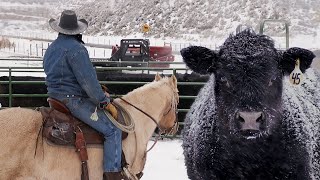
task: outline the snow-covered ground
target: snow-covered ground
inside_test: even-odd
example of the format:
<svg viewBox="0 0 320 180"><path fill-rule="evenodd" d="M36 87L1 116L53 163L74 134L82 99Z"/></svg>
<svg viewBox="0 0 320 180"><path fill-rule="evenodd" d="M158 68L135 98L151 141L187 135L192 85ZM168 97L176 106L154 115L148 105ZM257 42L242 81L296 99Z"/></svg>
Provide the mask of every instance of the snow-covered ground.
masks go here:
<svg viewBox="0 0 320 180"><path fill-rule="evenodd" d="M182 142L181 140L165 140L163 141L159 141L156 145L147 155L147 161L145 166L144 175L142 180L164 180L162 179L171 180L188 180L187 174L186 172L186 168L184 164L184 158L182 148L181 146ZM150 141L149 143L150 145L154 142Z"/></svg>

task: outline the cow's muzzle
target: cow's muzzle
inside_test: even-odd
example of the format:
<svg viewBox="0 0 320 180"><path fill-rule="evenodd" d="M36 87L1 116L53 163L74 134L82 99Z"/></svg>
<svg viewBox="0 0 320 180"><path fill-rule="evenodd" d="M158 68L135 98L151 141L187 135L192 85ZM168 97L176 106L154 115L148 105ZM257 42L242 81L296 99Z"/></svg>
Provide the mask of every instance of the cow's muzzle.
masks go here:
<svg viewBox="0 0 320 180"><path fill-rule="evenodd" d="M240 111L236 113L236 118L235 116L236 123L238 126L240 133L244 136L255 136L259 134L266 129L266 116L264 112L250 112Z"/></svg>

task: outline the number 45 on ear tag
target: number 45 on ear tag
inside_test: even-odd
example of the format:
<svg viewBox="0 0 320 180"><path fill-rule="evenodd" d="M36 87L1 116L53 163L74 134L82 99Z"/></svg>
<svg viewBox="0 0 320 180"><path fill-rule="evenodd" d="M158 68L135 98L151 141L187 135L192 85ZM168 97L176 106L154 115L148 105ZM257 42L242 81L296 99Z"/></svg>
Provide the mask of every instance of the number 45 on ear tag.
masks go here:
<svg viewBox="0 0 320 180"><path fill-rule="evenodd" d="M300 85L302 83L304 76L303 78L303 74L300 69L300 61L298 58L296 61L294 70L292 71L289 77L289 82L290 80L291 84L296 85Z"/></svg>

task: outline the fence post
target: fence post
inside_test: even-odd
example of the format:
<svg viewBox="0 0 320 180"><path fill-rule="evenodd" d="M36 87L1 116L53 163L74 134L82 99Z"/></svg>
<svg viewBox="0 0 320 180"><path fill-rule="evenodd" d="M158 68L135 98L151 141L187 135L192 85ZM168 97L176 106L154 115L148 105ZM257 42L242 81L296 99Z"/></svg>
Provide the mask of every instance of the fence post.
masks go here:
<svg viewBox="0 0 320 180"><path fill-rule="evenodd" d="M36 52L37 56L39 56L38 53L38 44L36 44Z"/></svg>
<svg viewBox="0 0 320 180"><path fill-rule="evenodd" d="M9 67L9 82L8 87L9 85L9 107L12 107L12 80L11 76L12 72L12 69L13 68Z"/></svg>
<svg viewBox="0 0 320 180"><path fill-rule="evenodd" d="M42 58L44 56L43 49L44 51L44 46L42 41L42 49L41 47Z"/></svg>
<svg viewBox="0 0 320 180"><path fill-rule="evenodd" d="M260 24L260 28L259 33L262 34L263 34L264 30L264 26L266 22L279 22L284 24L285 25L286 35L286 49L290 48L289 47L289 24L286 20L270 19L267 19L263 20Z"/></svg>
<svg viewBox="0 0 320 180"><path fill-rule="evenodd" d="M29 49L29 53L31 57L32 55L32 50L31 52L32 46L32 44L30 42Z"/></svg>

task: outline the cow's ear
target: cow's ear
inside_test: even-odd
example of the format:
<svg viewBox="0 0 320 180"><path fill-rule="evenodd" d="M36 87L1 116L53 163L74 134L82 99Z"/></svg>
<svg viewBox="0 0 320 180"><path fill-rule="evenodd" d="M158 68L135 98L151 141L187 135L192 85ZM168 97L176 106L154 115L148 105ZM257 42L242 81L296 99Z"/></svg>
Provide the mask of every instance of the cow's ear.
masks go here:
<svg viewBox="0 0 320 180"><path fill-rule="evenodd" d="M294 70L297 58L298 59L300 59L300 70L304 73L310 66L315 56L313 52L306 49L295 47L294 47L287 50L282 53L282 57L281 59L280 66L286 74L289 74Z"/></svg>
<svg viewBox="0 0 320 180"><path fill-rule="evenodd" d="M197 73L204 74L213 73L214 69L214 62L217 57L216 53L213 51L207 48L199 46L191 46L181 50L180 52L182 56L183 60L189 68L193 71Z"/></svg>

